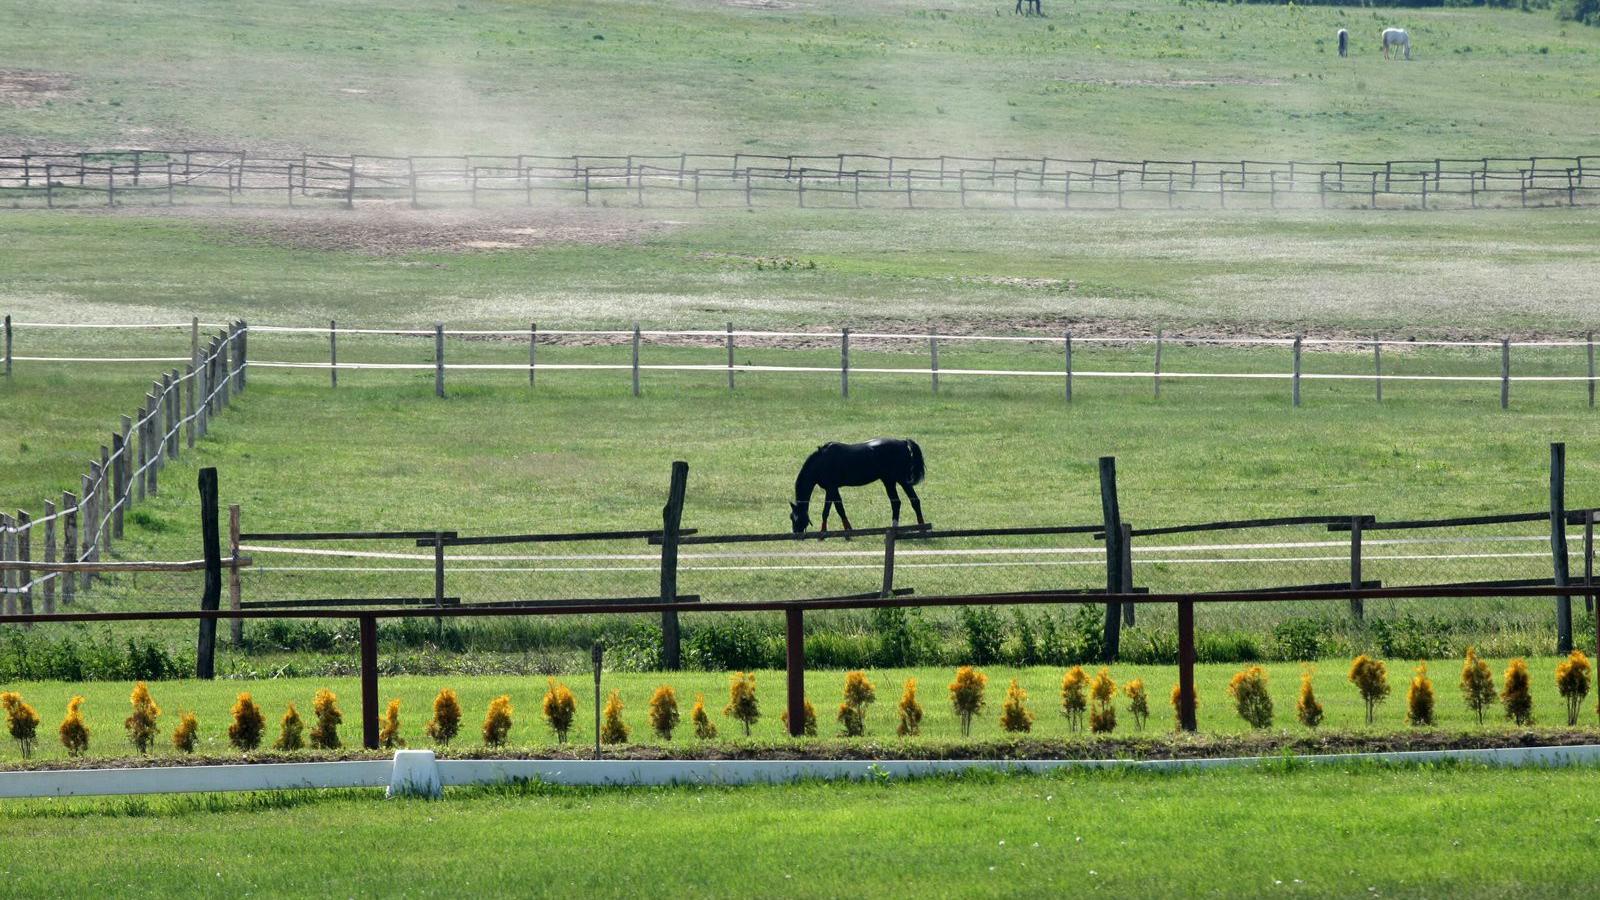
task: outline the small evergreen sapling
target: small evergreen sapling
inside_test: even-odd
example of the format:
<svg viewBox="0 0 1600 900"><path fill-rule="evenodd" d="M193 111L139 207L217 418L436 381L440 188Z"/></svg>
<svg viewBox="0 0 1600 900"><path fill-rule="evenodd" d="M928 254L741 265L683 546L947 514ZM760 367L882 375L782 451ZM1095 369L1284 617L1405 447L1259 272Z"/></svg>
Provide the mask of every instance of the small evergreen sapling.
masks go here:
<svg viewBox="0 0 1600 900"><path fill-rule="evenodd" d="M89 744L89 731L80 712L85 699L81 696L74 696L69 702L66 715L59 727L60 740L69 757L79 757L87 751Z"/></svg>
<svg viewBox="0 0 1600 900"><path fill-rule="evenodd" d="M876 700L875 687L862 671L847 672L843 693L843 704L839 715L840 721L846 723L847 735L851 732L843 707L851 707L855 712L858 728L853 734L864 734L868 708Z"/></svg>
<svg viewBox="0 0 1600 900"><path fill-rule="evenodd" d="M1075 732L1081 729L1083 715L1088 706L1085 690L1088 679L1081 666L1075 666L1064 675L1061 688L1063 714L1068 718L1070 730Z"/></svg>
<svg viewBox="0 0 1600 900"><path fill-rule="evenodd" d="M987 676L970 665L958 669L949 688L953 708L961 723L963 736L969 736L973 717L980 712L985 703L984 693L987 682Z"/></svg>
<svg viewBox="0 0 1600 900"><path fill-rule="evenodd" d="M432 740L441 745L448 745L458 734L462 713L457 694L453 689L443 688L436 696L433 706L433 717L426 726L426 732Z"/></svg>
<svg viewBox="0 0 1600 900"><path fill-rule="evenodd" d="M612 690L603 708L603 723L600 736L602 743L611 744L620 744L627 743L631 730L624 722L622 717L623 705L619 691Z"/></svg>
<svg viewBox="0 0 1600 900"><path fill-rule="evenodd" d="M1092 705L1089 717L1091 731L1095 733L1110 733L1115 729L1116 719L1113 702L1116 695L1116 685L1110 676L1108 668L1102 667L1091 681L1090 690Z"/></svg>
<svg viewBox="0 0 1600 900"><path fill-rule="evenodd" d="M513 725L513 708L509 695L503 694L491 700L482 727L482 734L485 745L491 747L499 747L505 744Z"/></svg>
<svg viewBox="0 0 1600 900"><path fill-rule="evenodd" d="M129 738L139 753L143 754L147 753L157 737L159 730L157 720L162 712L154 701L145 683L140 680L135 686L130 696L131 713L124 723Z"/></svg>
<svg viewBox="0 0 1600 900"><path fill-rule="evenodd" d="M1301 724L1310 729L1316 729L1324 719L1324 711L1322 706L1315 696L1313 686L1314 671L1308 667L1302 673L1300 692L1297 704L1297 717Z"/></svg>
<svg viewBox="0 0 1600 900"><path fill-rule="evenodd" d="M1366 721L1369 726L1374 723L1376 706L1390 694L1385 663L1362 654L1354 659L1347 679L1356 686L1364 702L1366 711Z"/></svg>
<svg viewBox="0 0 1600 900"><path fill-rule="evenodd" d="M315 749L338 749L341 745L337 727L342 723L342 713L337 704L337 697L331 690L319 689L314 697L313 710L316 721L310 732L311 746Z"/></svg>
<svg viewBox="0 0 1600 900"><path fill-rule="evenodd" d="M675 691L671 686L661 685L653 693L649 702L649 717L652 731L663 740L671 741L673 732L681 721Z"/></svg>
<svg viewBox="0 0 1600 900"><path fill-rule="evenodd" d="M1524 660L1519 658L1511 661L1505 674L1501 699L1505 709L1505 717L1524 727L1534 723L1532 708L1531 687L1531 678Z"/></svg>
<svg viewBox="0 0 1600 900"><path fill-rule="evenodd" d="M29 758L37 737L37 727L40 720L34 708L23 700L19 692L5 692L0 694L0 705L6 713L9 734L17 742L23 759Z"/></svg>
<svg viewBox="0 0 1600 900"><path fill-rule="evenodd" d="M287 706L286 710L281 720L280 735L274 744L274 748L283 751L296 751L304 748L304 725L292 701Z"/></svg>
<svg viewBox="0 0 1600 900"><path fill-rule="evenodd" d="M1483 724L1485 711L1496 702L1497 692L1489 665L1479 658L1474 647L1468 646L1460 680L1460 688L1467 706L1476 713L1479 725Z"/></svg>
<svg viewBox="0 0 1600 900"><path fill-rule="evenodd" d="M397 698L392 698L387 705L386 711L381 721L379 736L380 746L385 749L394 749L405 746L405 740L399 736L400 725L399 716L401 701Z"/></svg>
<svg viewBox="0 0 1600 900"><path fill-rule="evenodd" d="M1434 705L1435 701L1433 685L1427 674L1427 666L1425 660L1417 666L1407 694L1407 721L1414 727L1434 725Z"/></svg>
<svg viewBox="0 0 1600 900"><path fill-rule="evenodd" d="M803 698L802 723L802 732L804 736L816 736L818 727L815 708L807 698ZM787 734L790 718L787 709L780 715Z"/></svg>
<svg viewBox="0 0 1600 900"><path fill-rule="evenodd" d="M841 702L836 713L836 718L842 726L841 737L857 737L864 734L864 721L862 709L851 705L847 702Z"/></svg>
<svg viewBox="0 0 1600 900"><path fill-rule="evenodd" d="M724 715L735 719L743 725L746 736L750 736L752 725L761 718L756 694L755 675L739 672L730 677L729 703L724 710Z"/></svg>
<svg viewBox="0 0 1600 900"><path fill-rule="evenodd" d="M696 739L705 740L715 739L718 733L715 725L710 719L705 708L704 695L700 693L697 697L691 712L691 719L694 725Z"/></svg>
<svg viewBox="0 0 1600 900"><path fill-rule="evenodd" d="M547 722L558 737L558 743L565 743L575 716L575 697L569 687L553 678L547 678L547 692L544 696L542 706L543 714Z"/></svg>
<svg viewBox="0 0 1600 900"><path fill-rule="evenodd" d="M1012 733L1030 731L1035 716L1026 708L1027 692L1020 685L1017 679L1012 679L1003 702L1000 723L1004 731Z"/></svg>
<svg viewBox="0 0 1600 900"><path fill-rule="evenodd" d="M1268 688L1266 672L1259 666L1252 666L1235 674L1231 680L1228 689L1235 702L1238 714L1254 728L1265 729L1271 726L1273 715L1273 705Z"/></svg>
<svg viewBox="0 0 1600 900"><path fill-rule="evenodd" d="M1589 691L1591 666L1587 656L1580 650L1574 649L1566 660L1562 661L1557 667L1556 678L1558 689L1567 704L1568 726L1576 726L1582 703Z"/></svg>
<svg viewBox="0 0 1600 900"><path fill-rule="evenodd" d="M232 721L228 729L229 741L234 747L242 752L249 752L259 747L263 734L265 721L264 716L258 705L254 703L250 692L242 692L237 695L236 701L231 710Z"/></svg>
<svg viewBox="0 0 1600 900"><path fill-rule="evenodd" d="M193 712L181 712L178 726L174 730L172 737L174 748L183 753L193 753L196 745L198 725L197 718Z"/></svg>
<svg viewBox="0 0 1600 900"><path fill-rule="evenodd" d="M904 685L903 692L898 704L899 722L896 733L902 737L920 734L920 724L923 718L923 711L916 697L917 682L916 678L908 678Z"/></svg>
<svg viewBox="0 0 1600 900"><path fill-rule="evenodd" d="M1148 697L1142 679L1135 678L1126 683L1123 689L1124 694L1129 700L1129 712L1133 716L1137 730L1142 731L1149 714Z"/></svg>

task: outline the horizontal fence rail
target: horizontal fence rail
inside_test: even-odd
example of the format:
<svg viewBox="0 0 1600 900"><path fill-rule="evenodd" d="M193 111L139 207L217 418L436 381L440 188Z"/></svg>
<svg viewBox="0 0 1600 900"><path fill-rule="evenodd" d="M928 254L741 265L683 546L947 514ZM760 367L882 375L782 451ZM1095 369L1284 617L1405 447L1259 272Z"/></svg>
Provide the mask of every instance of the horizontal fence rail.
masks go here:
<svg viewBox="0 0 1600 900"><path fill-rule="evenodd" d="M1465 208L1593 205L1600 196L1600 155L1447 158L1373 161L1130 160L1035 157L889 156L865 154L785 155L686 153L651 155L525 155L395 156L352 154L263 155L242 151L187 148L88 150L72 153L24 153L0 157L0 202L50 208L197 203L355 206L357 200L433 205L506 206L545 203L646 207L756 206L1043 209L1312 208Z"/></svg>

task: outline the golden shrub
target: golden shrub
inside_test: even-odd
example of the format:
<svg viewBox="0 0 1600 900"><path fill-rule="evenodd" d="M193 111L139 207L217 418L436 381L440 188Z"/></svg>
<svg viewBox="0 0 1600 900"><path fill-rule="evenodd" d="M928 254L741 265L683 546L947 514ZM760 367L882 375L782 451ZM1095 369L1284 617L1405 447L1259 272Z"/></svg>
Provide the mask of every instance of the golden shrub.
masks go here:
<svg viewBox="0 0 1600 900"><path fill-rule="evenodd" d="M1021 688L1017 679L1012 679L1009 685L1002 706L1000 721L1003 730L1007 732L1029 732L1035 716L1026 708L1027 692Z"/></svg>
<svg viewBox="0 0 1600 900"><path fill-rule="evenodd" d="M691 712L691 719L694 725L696 738L702 740L716 739L718 733L717 728L708 716L705 706L703 694L697 696L696 701Z"/></svg>
<svg viewBox="0 0 1600 900"><path fill-rule="evenodd" d="M172 739L175 749L183 753L192 753L196 747L198 724L196 716L191 712L181 712L179 723L173 732Z"/></svg>
<svg viewBox="0 0 1600 900"><path fill-rule="evenodd" d="M963 666L958 669L949 688L953 708L961 723L963 736L969 736L973 716L980 712L985 703L984 693L988 676L971 666Z"/></svg>
<svg viewBox="0 0 1600 900"><path fill-rule="evenodd" d="M559 743L565 743L575 716L576 701L572 691L564 684L551 677L547 679L547 692L544 696L542 706L543 714L548 724L557 735Z"/></svg>
<svg viewBox="0 0 1600 900"><path fill-rule="evenodd" d="M229 741L237 749L243 752L248 752L257 748L261 742L265 721L263 714L249 692L242 692L237 695L236 701L231 710L232 721L228 729Z"/></svg>
<svg viewBox="0 0 1600 900"><path fill-rule="evenodd" d="M1475 712L1480 726L1483 724L1485 710L1497 701L1497 692L1489 666L1479 658L1474 647L1468 646L1459 685L1467 706Z"/></svg>
<svg viewBox="0 0 1600 900"><path fill-rule="evenodd" d="M6 712L9 734L18 743L23 759L29 758L37 737L37 727L40 720L34 708L23 700L19 692L5 692L0 694L0 705Z"/></svg>
<svg viewBox="0 0 1600 900"><path fill-rule="evenodd" d="M486 745L492 747L499 747L505 744L513 725L513 708L509 695L503 694L491 700L482 727L483 740Z"/></svg>
<svg viewBox="0 0 1600 900"><path fill-rule="evenodd" d="M1567 659L1558 664L1556 678L1558 690L1567 704L1568 726L1576 726L1582 702L1590 690L1590 679L1591 667L1587 656L1580 650L1574 649Z"/></svg>
<svg viewBox="0 0 1600 900"><path fill-rule="evenodd" d="M664 740L671 741L673 732L681 721L675 692L673 688L667 685L661 685L653 693L649 701L649 716L651 727L655 734Z"/></svg>
<svg viewBox="0 0 1600 900"><path fill-rule="evenodd" d="M304 727L303 722L292 701L287 706L286 710L281 720L279 737L274 744L274 748L283 751L296 751L304 748Z"/></svg>
<svg viewBox="0 0 1600 900"><path fill-rule="evenodd" d="M401 702L398 698L392 698L387 705L386 711L381 721L379 736L380 746L385 749L393 749L405 746L405 740L399 736L400 727L399 714Z"/></svg>
<svg viewBox="0 0 1600 900"><path fill-rule="evenodd" d="M1420 662L1416 669L1407 694L1407 719L1409 724L1415 727L1433 725L1435 700L1433 685L1427 674L1427 662Z"/></svg>
<svg viewBox="0 0 1600 900"><path fill-rule="evenodd" d="M1182 726L1181 698L1182 692L1182 683L1175 683L1172 688L1170 698L1175 718L1175 723L1178 727ZM1194 706L1197 715L1201 704L1197 686L1194 690Z"/></svg>
<svg viewBox="0 0 1600 900"><path fill-rule="evenodd" d="M80 712L85 698L75 695L69 702L66 715L59 727L60 740L70 758L80 756L86 752L89 745L89 731Z"/></svg>
<svg viewBox="0 0 1600 900"><path fill-rule="evenodd" d="M622 720L623 705L619 691L612 690L603 708L603 722L600 736L602 743L611 744L621 744L629 741L630 729Z"/></svg>
<svg viewBox="0 0 1600 900"><path fill-rule="evenodd" d="M1238 714L1254 728L1270 728L1273 716L1273 703L1269 692L1267 675L1261 666L1252 666L1235 674L1230 681L1228 691L1234 700Z"/></svg>
<svg viewBox="0 0 1600 900"><path fill-rule="evenodd" d="M899 720L897 734L901 736L912 736L920 733L920 726L924 713L916 697L917 681L914 677L905 682L902 695L898 704Z"/></svg>
<svg viewBox="0 0 1600 900"><path fill-rule="evenodd" d="M750 736L752 726L761 717L756 694L755 675L739 672L730 677L729 703L724 710L724 714L741 722L746 736Z"/></svg>
<svg viewBox="0 0 1600 900"><path fill-rule="evenodd" d="M1061 688L1063 714L1067 716L1071 731L1078 731L1082 724L1083 714L1087 708L1087 700L1085 692L1088 679L1081 666L1075 666L1064 675Z"/></svg>
<svg viewBox="0 0 1600 900"><path fill-rule="evenodd" d="M804 736L816 736L818 728L815 709L808 698L803 698L802 721L802 732ZM787 734L790 718L787 709L780 715Z"/></svg>
<svg viewBox="0 0 1600 900"><path fill-rule="evenodd" d="M1524 660L1519 658L1511 661L1505 674L1501 698L1505 711L1505 717L1512 720L1518 725L1530 725L1534 723L1531 693L1531 678Z"/></svg>
<svg viewBox="0 0 1600 900"><path fill-rule="evenodd" d="M1322 706L1315 696L1313 686L1314 671L1308 667L1302 672L1300 692L1297 704L1297 717L1301 724L1308 728L1315 729L1320 725L1324 717L1324 711Z"/></svg>
<svg viewBox="0 0 1600 900"><path fill-rule="evenodd" d="M441 745L446 745L458 735L462 713L457 694L453 689L443 688L438 693L433 704L433 717L426 726L426 732L431 739Z"/></svg>
<svg viewBox="0 0 1600 900"><path fill-rule="evenodd" d="M854 714L850 719L855 720L856 730L852 731L852 724L848 722L841 708L840 721L845 724L847 736L854 734L865 734L868 707L876 700L875 687L862 671L852 671L847 673L843 693L843 705L853 708Z"/></svg>
<svg viewBox="0 0 1600 900"><path fill-rule="evenodd" d="M1149 714L1148 696L1142 679L1135 678L1126 683L1123 689L1123 694L1129 699L1129 712L1133 716L1137 730L1142 730Z"/></svg>
<svg viewBox="0 0 1600 900"><path fill-rule="evenodd" d="M1365 704L1367 725L1374 724L1376 706L1390 694L1385 663L1362 654L1354 659L1347 679L1356 686Z"/></svg>
<svg viewBox="0 0 1600 900"><path fill-rule="evenodd" d="M864 723L863 710L846 702L841 702L836 713L836 717L843 729L841 735L845 737L856 737L864 734Z"/></svg>
<svg viewBox="0 0 1600 900"><path fill-rule="evenodd" d="M313 711L316 722L310 731L311 747L318 749L338 749L341 745L337 727L342 723L342 713L337 704L337 697L331 690L319 689L314 696Z"/></svg>
<svg viewBox="0 0 1600 900"><path fill-rule="evenodd" d="M130 696L131 713L124 723L129 738L140 754L147 753L160 731L157 721L162 712L154 701L145 683L140 680L135 686Z"/></svg>
<svg viewBox="0 0 1600 900"><path fill-rule="evenodd" d="M1109 733L1115 729L1116 719L1113 703L1116 693L1116 685L1110 676L1108 668L1102 667L1090 682L1090 694L1092 705L1089 718L1091 731L1097 733Z"/></svg>

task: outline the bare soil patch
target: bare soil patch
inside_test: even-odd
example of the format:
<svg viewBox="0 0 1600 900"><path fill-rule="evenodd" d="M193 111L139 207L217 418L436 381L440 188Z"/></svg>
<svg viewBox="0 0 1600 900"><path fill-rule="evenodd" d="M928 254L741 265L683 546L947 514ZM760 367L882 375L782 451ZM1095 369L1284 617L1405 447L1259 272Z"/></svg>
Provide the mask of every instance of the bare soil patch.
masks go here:
<svg viewBox="0 0 1600 900"><path fill-rule="evenodd" d="M0 105L21 108L33 108L43 105L46 101L64 98L72 90L72 80L70 76L58 73L0 69Z"/></svg>

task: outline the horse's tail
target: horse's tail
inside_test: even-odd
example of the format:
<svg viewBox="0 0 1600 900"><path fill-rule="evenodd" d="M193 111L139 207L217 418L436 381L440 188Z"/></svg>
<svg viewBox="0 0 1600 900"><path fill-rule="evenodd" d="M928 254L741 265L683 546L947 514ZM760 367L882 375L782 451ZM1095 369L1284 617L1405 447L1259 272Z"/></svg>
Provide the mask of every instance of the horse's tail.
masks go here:
<svg viewBox="0 0 1600 900"><path fill-rule="evenodd" d="M911 458L909 477L909 483L914 486L922 482L925 475L925 465L923 455L919 445L913 440L907 440Z"/></svg>

